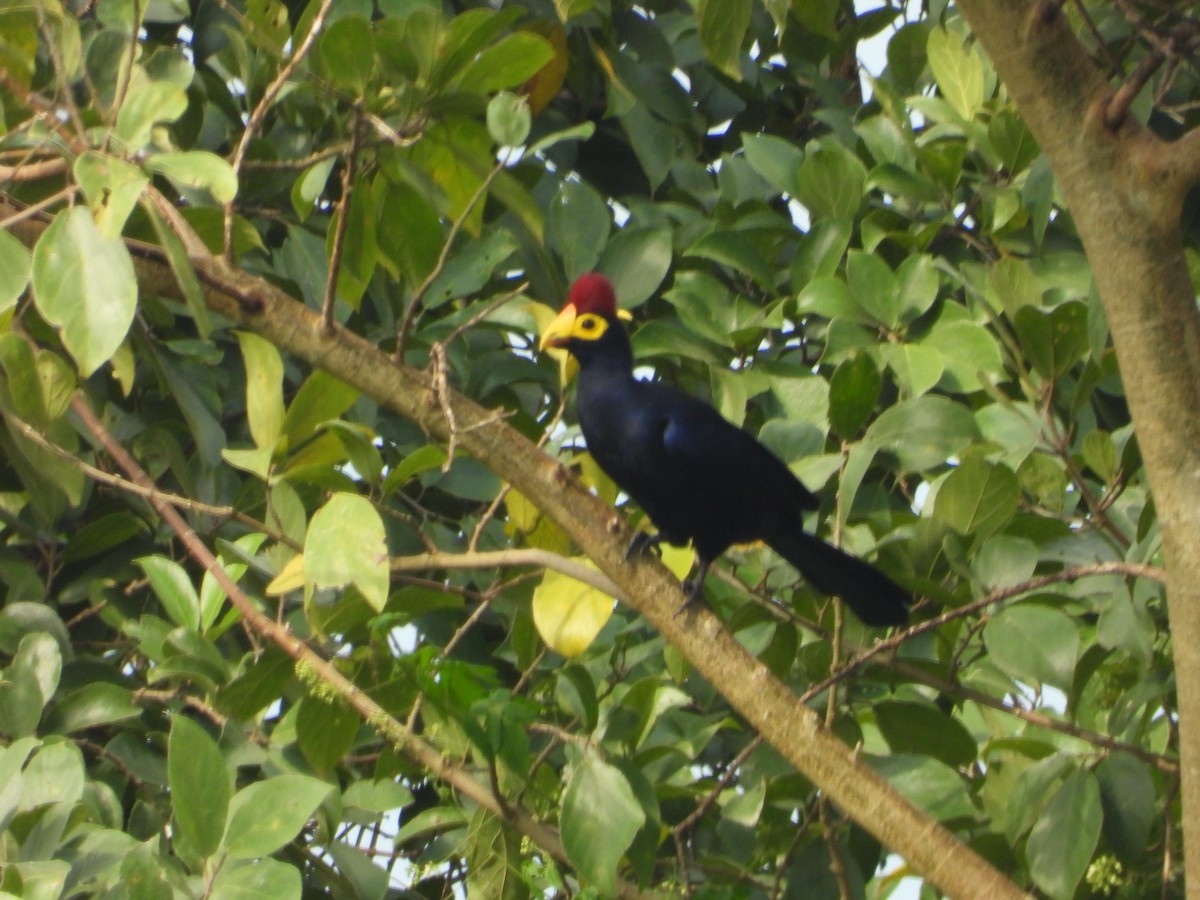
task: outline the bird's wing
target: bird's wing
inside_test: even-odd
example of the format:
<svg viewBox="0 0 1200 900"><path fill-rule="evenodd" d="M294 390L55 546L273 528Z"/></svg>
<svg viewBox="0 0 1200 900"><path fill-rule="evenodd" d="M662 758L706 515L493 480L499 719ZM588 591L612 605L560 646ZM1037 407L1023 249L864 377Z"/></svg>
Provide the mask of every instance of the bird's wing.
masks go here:
<svg viewBox="0 0 1200 900"><path fill-rule="evenodd" d="M727 421L711 406L686 394L672 392L669 402L663 404L663 450L671 465L686 472L708 491L758 495L762 502L793 510L814 509L819 505L817 498L800 483L783 462L749 433Z"/></svg>

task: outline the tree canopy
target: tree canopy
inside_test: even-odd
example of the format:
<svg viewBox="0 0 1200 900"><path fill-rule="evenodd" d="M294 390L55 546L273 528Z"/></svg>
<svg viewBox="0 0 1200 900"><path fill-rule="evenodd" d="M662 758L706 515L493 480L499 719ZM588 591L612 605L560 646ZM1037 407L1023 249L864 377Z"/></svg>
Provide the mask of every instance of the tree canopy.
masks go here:
<svg viewBox="0 0 1200 900"><path fill-rule="evenodd" d="M1200 352L1187 198L1198 177L1196 19L1160 3L969 0L865 7L835 0L433 2L429 0L13 0L0 11L0 892L26 897L483 896L887 897L907 874L923 879L923 896L1176 897L1200 874L1200 561L1195 561ZM536 351L536 336L580 273L607 273L626 311L641 374L679 384L758 436L822 499L808 527L883 569L917 597L910 628L867 629L762 546L731 551L707 579L708 608L676 618L689 551L629 561L623 551L644 517L591 462L577 429L566 360ZM887 51L871 72L861 62L866 41Z"/></svg>

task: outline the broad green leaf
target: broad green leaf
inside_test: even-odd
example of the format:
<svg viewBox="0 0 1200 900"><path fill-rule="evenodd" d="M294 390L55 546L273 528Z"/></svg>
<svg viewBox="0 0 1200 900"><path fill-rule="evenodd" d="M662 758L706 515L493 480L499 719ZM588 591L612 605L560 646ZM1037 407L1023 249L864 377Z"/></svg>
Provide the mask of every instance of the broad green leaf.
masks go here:
<svg viewBox="0 0 1200 900"><path fill-rule="evenodd" d="M233 200L238 190L237 178L230 164L222 158L208 151L195 150L154 154L143 163L149 171L163 175L181 189L200 189L208 191L219 203L227 203Z"/></svg>
<svg viewBox="0 0 1200 900"><path fill-rule="evenodd" d="M199 598L187 573L178 563L160 556L148 556L134 560L142 569L166 612L176 624L195 631L199 625Z"/></svg>
<svg viewBox="0 0 1200 900"><path fill-rule="evenodd" d="M261 449L274 448L283 432L285 417L283 394L283 362L278 349L274 344L251 332L237 331L236 334L244 361L246 376L246 410L249 427L256 446Z"/></svg>
<svg viewBox="0 0 1200 900"><path fill-rule="evenodd" d="M927 46L928 61L941 93L959 115L968 120L972 119L985 101L985 77L983 60L973 45L968 46L962 37L943 28L937 28L930 31Z"/></svg>
<svg viewBox="0 0 1200 900"><path fill-rule="evenodd" d="M969 409L944 397L927 395L897 404L883 412L869 428L864 438L864 443L895 456L902 472L914 472L929 469L940 465L979 437L978 427Z"/></svg>
<svg viewBox="0 0 1200 900"><path fill-rule="evenodd" d="M1046 312L1028 305L1019 309L1012 320L1022 347L1033 367L1045 378L1058 378L1070 370L1087 352L1089 345L1087 327L1088 314L1086 305L1079 301L1068 301Z"/></svg>
<svg viewBox="0 0 1200 900"><path fill-rule="evenodd" d="M253 862L238 866L228 864L222 867L212 884L211 895L226 900L300 900L303 893L303 883L301 873L295 866L273 859L260 859Z"/></svg>
<svg viewBox="0 0 1200 900"><path fill-rule="evenodd" d="M1146 762L1126 752L1119 751L1106 756L1095 769L1103 812L1103 833L1108 844L1123 863L1135 866L1143 859L1157 815L1157 794L1153 777Z"/></svg>
<svg viewBox="0 0 1200 900"><path fill-rule="evenodd" d="M965 767L974 763L978 754L978 748L975 741L962 723L929 704L906 701L883 701L872 706L877 724L892 751L898 754L918 754L935 758L953 768Z"/></svg>
<svg viewBox="0 0 1200 900"><path fill-rule="evenodd" d="M497 267L509 259L519 246L510 231L504 228L493 228L480 239L472 241L459 252L453 255L450 261L430 286L425 295L424 304L429 309L438 307L452 299L462 298L478 292L488 283Z"/></svg>
<svg viewBox="0 0 1200 900"><path fill-rule="evenodd" d="M188 102L186 92L177 85L164 81L152 81L142 78L135 78L118 113L114 134L132 154L143 149L150 140L152 128L157 124L173 122L181 116L187 108Z"/></svg>
<svg viewBox="0 0 1200 900"><path fill-rule="evenodd" d="M469 64L457 86L460 91L489 94L496 91L518 88L535 75L554 58L554 48L546 38L529 31L519 31L508 35L485 49Z"/></svg>
<svg viewBox="0 0 1200 900"><path fill-rule="evenodd" d="M129 691L118 685L106 682L98 682L86 685L63 696L57 701L47 718L45 730L65 734L80 731L102 725L110 725L136 718L142 714L142 708L134 703Z"/></svg>
<svg viewBox="0 0 1200 900"><path fill-rule="evenodd" d="M25 422L39 429L44 428L49 420L43 396L33 348L25 337L15 332L0 333L0 367L3 371L6 401L11 404L11 411Z"/></svg>
<svg viewBox="0 0 1200 900"><path fill-rule="evenodd" d="M520 876L522 856L520 834L504 824L502 820L482 806L476 810L467 835L466 861L468 874L466 884L467 896L493 898L493 900L521 900L529 896L529 891Z"/></svg>
<svg viewBox="0 0 1200 900"><path fill-rule="evenodd" d="M888 343L880 346L880 353L884 360L895 375L903 396L907 398L919 397L935 387L944 374L945 364L941 353L935 348L913 343Z"/></svg>
<svg viewBox="0 0 1200 900"><path fill-rule="evenodd" d="M703 258L731 268L740 273L753 279L766 291L773 292L775 288L775 273L773 268L762 255L754 241L740 231L713 231L702 237L685 250L683 255Z"/></svg>
<svg viewBox="0 0 1200 900"><path fill-rule="evenodd" d="M618 232L609 240L602 253L597 269L608 276L613 284L619 304L626 309L639 306L652 296L664 280L672 260L672 241L670 231L661 228L627 229Z"/></svg>
<svg viewBox="0 0 1200 900"><path fill-rule="evenodd" d="M223 846L230 859L252 859L273 853L294 839L332 788L330 784L302 774L282 774L253 783L237 792L230 802L228 826L224 836Z"/></svg>
<svg viewBox="0 0 1200 900"><path fill-rule="evenodd" d="M935 350L943 362L944 370L940 385L948 391L968 393L978 390L1000 379L1004 371L1002 355L997 339L984 327L968 321L944 323L938 321L926 337L921 340L920 346Z"/></svg>
<svg viewBox="0 0 1200 900"><path fill-rule="evenodd" d="M743 153L752 168L765 179L781 194L791 194L795 189L799 168L803 159L803 152L792 142L773 135L747 133L742 135Z"/></svg>
<svg viewBox="0 0 1200 900"><path fill-rule="evenodd" d="M354 709L339 701L330 702L309 693L300 702L296 720L296 735L300 750L315 772L327 776L342 758L352 747L363 720Z"/></svg>
<svg viewBox="0 0 1200 900"><path fill-rule="evenodd" d="M1080 634L1075 620L1059 610L1044 606L1025 603L1008 607L995 614L984 629L983 638L992 662L1015 679L1038 684L1048 684L1066 689L1071 686L1080 645Z"/></svg>
<svg viewBox="0 0 1200 900"><path fill-rule="evenodd" d="M137 305L137 281L127 248L121 240L105 238L97 229L87 208L75 207L59 214L38 241L33 256L32 279L36 305L47 321L59 328L64 345L74 358L82 374L87 377L114 355L128 332Z"/></svg>
<svg viewBox="0 0 1200 900"><path fill-rule="evenodd" d="M554 7L561 21L565 23L571 19L588 11L594 7L596 0L554 0Z"/></svg>
<svg viewBox="0 0 1200 900"><path fill-rule="evenodd" d="M202 727L183 715L176 715L172 721L167 747L167 759L174 823L180 839L191 853L203 858L211 857L218 849L224 833L231 792L231 771L216 742Z"/></svg>
<svg viewBox="0 0 1200 900"><path fill-rule="evenodd" d="M1001 530L1016 513L1020 497L1020 490L1016 475L1007 466L994 464L974 458L965 461L949 475L939 488L934 507L934 518L946 524L963 535L972 535L981 541Z"/></svg>
<svg viewBox="0 0 1200 900"><path fill-rule="evenodd" d="M1078 768L1069 775L1046 805L1031 832L1025 847L1025 853L1031 875L1039 887L1055 900L1070 900L1088 867L1100 836L1103 814L1100 789L1096 776L1086 768Z"/></svg>
<svg viewBox="0 0 1200 900"><path fill-rule="evenodd" d="M304 382L288 406L282 427L290 448L295 447L312 436L323 423L337 418L347 411L359 397L359 391L321 369L316 369Z"/></svg>
<svg viewBox="0 0 1200 900"><path fill-rule="evenodd" d="M614 606L614 598L569 576L553 570L547 570L541 582L534 591L532 605L533 619L539 633L549 647L568 659L579 655L588 647L611 616Z"/></svg>
<svg viewBox="0 0 1200 900"><path fill-rule="evenodd" d="M952 768L930 756L894 754L890 756L871 760L872 767L883 776L910 801L937 820L944 821L962 818L974 819L976 811L962 777Z"/></svg>
<svg viewBox="0 0 1200 900"><path fill-rule="evenodd" d="M882 376L868 353L857 353L850 356L835 368L829 384L829 422L844 440L852 440L864 426L874 411L882 386Z"/></svg>
<svg viewBox="0 0 1200 900"><path fill-rule="evenodd" d="M106 239L115 239L119 237L129 216L136 206L149 179L140 169L120 159L89 150L78 156L73 167L73 174L87 197L98 230Z"/></svg>
<svg viewBox="0 0 1200 900"><path fill-rule="evenodd" d="M182 241L172 228L166 223L153 204L145 203L143 207L154 226L157 237L167 257L168 264L183 295L188 308L201 338L208 339L211 328L209 311L205 303L202 288L194 267L187 255L186 249Z"/></svg>
<svg viewBox="0 0 1200 900"><path fill-rule="evenodd" d="M21 774L23 789L20 804L21 810L30 810L52 803L76 804L83 797L86 781L82 756L79 749L71 742L45 743L29 760Z"/></svg>
<svg viewBox="0 0 1200 900"><path fill-rule="evenodd" d="M572 280L593 269L599 260L608 238L612 222L612 215L604 200L594 189L580 181L568 181L563 184L551 205L547 219L546 237L548 246L556 252L562 260L567 277ZM548 298L556 307L555 298Z"/></svg>
<svg viewBox="0 0 1200 900"><path fill-rule="evenodd" d="M358 15L346 15L330 24L319 38L315 57L320 73L338 87L360 96L366 88L373 72L375 60L375 41L370 22L365 18Z"/></svg>
<svg viewBox="0 0 1200 900"><path fill-rule="evenodd" d="M726 75L737 81L741 81L742 44L750 24L753 6L751 0L699 0L696 6L696 20L701 46L711 62Z"/></svg>
<svg viewBox="0 0 1200 900"><path fill-rule="evenodd" d="M939 280L932 257L925 253L907 257L899 266L895 273L895 288L898 311L898 324L908 324L929 310L936 300L939 287Z"/></svg>
<svg viewBox="0 0 1200 900"><path fill-rule="evenodd" d="M0 230L0 315L12 308L28 286L32 267L32 257L28 249L7 230Z"/></svg>
<svg viewBox="0 0 1200 900"><path fill-rule="evenodd" d="M380 814L406 806L414 801L412 793L406 786L387 778L383 779L357 781L348 787L343 794L342 801L343 807L363 810L372 814Z"/></svg>
<svg viewBox="0 0 1200 900"><path fill-rule="evenodd" d="M305 576L308 588L340 588L353 584L376 611L381 611L386 602L389 584L389 573L385 530L379 513L371 503L363 497L346 493L337 493L312 516L305 542L304 556Z"/></svg>
<svg viewBox="0 0 1200 900"><path fill-rule="evenodd" d="M563 793L559 822L564 846L568 859L583 878L593 885L603 897L615 895L619 862L645 821L645 814L624 775L615 767L602 761L593 751L587 751L574 770Z"/></svg>
<svg viewBox="0 0 1200 900"><path fill-rule="evenodd" d="M6 735L19 738L33 735L38 727L46 700L40 690L36 674L26 665L15 662L5 669L0 684L0 727Z"/></svg>
<svg viewBox="0 0 1200 900"><path fill-rule="evenodd" d="M858 212L862 202L866 171L862 163L848 151L836 145L822 146L806 156L798 172L795 196L810 212L814 220L853 220Z"/></svg>
<svg viewBox="0 0 1200 900"><path fill-rule="evenodd" d="M47 702L53 697L58 687L63 665L62 651L56 639L49 634L43 632L27 634L21 640L13 663L23 666L33 675L42 699Z"/></svg>
<svg viewBox="0 0 1200 900"><path fill-rule="evenodd" d="M519 147L525 143L529 135L532 118L527 98L503 90L494 96L488 105L486 119L490 135L500 146Z"/></svg>
<svg viewBox="0 0 1200 900"><path fill-rule="evenodd" d="M336 157L330 157L311 164L298 178L293 185L290 197L293 207L300 221L304 221L311 213L324 192L331 173L337 161Z"/></svg>
<svg viewBox="0 0 1200 900"><path fill-rule="evenodd" d="M896 277L886 262L878 255L859 250L852 250L847 254L846 269L846 279L851 298L874 320L890 329L895 329L899 324L902 311L897 294Z"/></svg>

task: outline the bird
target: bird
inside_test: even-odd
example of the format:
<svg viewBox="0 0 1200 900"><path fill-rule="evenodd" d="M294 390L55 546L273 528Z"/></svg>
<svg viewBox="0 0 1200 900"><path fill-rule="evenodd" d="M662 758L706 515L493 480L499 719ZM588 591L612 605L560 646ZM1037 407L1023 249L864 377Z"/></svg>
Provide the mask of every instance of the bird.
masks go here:
<svg viewBox="0 0 1200 900"><path fill-rule="evenodd" d="M734 544L764 542L802 574L809 584L826 595L839 596L866 625L879 627L906 624L911 596L880 570L803 530L803 513L818 508L819 502L786 465L750 433L728 421L708 403L668 384L635 377L632 345L621 320L630 316L618 307L613 285L605 275L593 272L581 275L571 285L565 305L540 336L538 349L564 348L579 364L576 393L579 424L590 455L621 490L644 510L657 532L638 531L629 545L627 558L657 547L661 541L680 546L693 545L697 560L694 576L683 584L686 598L680 614L703 597L703 582L712 563Z"/></svg>

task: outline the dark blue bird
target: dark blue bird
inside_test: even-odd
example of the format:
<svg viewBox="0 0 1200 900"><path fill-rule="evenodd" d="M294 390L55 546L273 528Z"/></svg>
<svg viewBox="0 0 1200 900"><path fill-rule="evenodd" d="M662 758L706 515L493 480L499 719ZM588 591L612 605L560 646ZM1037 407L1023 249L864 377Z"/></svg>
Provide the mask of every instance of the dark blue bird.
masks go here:
<svg viewBox="0 0 1200 900"><path fill-rule="evenodd" d="M816 590L842 598L865 624L876 626L905 624L911 596L876 568L803 531L802 513L818 507L818 500L784 464L751 435L726 420L708 404L668 385L634 378L632 348L620 319L612 286L602 274L586 274L573 283L566 306L541 336L540 346L564 348L578 361L580 369L577 397L580 425L590 453L612 480L645 510L659 534L635 538L631 553L663 540L678 546L693 542L698 562L697 572L687 585L685 607L702 596L704 578L711 563L734 544L762 541L795 567Z"/></svg>

